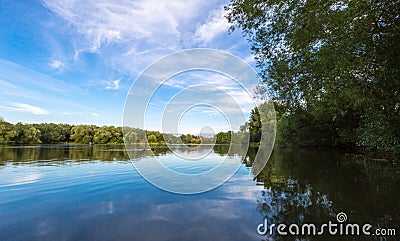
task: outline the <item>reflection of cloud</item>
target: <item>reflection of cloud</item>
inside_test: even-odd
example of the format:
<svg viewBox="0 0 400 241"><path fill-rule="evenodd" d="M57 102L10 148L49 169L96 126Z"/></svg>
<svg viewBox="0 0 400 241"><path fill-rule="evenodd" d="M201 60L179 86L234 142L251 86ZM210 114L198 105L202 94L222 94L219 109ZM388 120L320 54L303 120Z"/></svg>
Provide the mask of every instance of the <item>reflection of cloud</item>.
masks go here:
<svg viewBox="0 0 400 241"><path fill-rule="evenodd" d="M37 224L38 234L41 235L47 235L48 233L49 226L48 223L43 221L44 222L41 222Z"/></svg>
<svg viewBox="0 0 400 241"><path fill-rule="evenodd" d="M11 180L11 184L7 185L8 186L21 185L26 184L33 183L39 180L42 176L42 174L38 173L30 173L20 177L17 177Z"/></svg>
<svg viewBox="0 0 400 241"><path fill-rule="evenodd" d="M0 106L0 109L14 111L26 112L35 114L39 115L48 114L50 113L46 110L42 108L23 103L11 103L11 106Z"/></svg>
<svg viewBox="0 0 400 241"><path fill-rule="evenodd" d="M106 203L106 206L107 214L114 214L114 205L113 201L110 201Z"/></svg>
<svg viewBox="0 0 400 241"><path fill-rule="evenodd" d="M228 193L227 196L229 199L233 199L237 200L238 199L250 201L255 202L259 196L260 191L261 191L265 188L258 186L227 186L224 190Z"/></svg>

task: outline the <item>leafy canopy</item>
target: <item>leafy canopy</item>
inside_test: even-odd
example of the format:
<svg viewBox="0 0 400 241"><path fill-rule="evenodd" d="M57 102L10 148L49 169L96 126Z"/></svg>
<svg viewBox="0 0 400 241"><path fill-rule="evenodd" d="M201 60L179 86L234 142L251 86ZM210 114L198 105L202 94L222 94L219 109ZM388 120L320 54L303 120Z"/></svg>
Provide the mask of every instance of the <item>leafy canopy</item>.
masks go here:
<svg viewBox="0 0 400 241"><path fill-rule="evenodd" d="M233 0L226 8L226 19L232 24L231 29L240 28L251 44L258 68L267 92L284 108L286 128L292 130L288 135L294 137L295 141L301 141L301 136L306 136L309 142L316 144L323 138L327 145L358 145L389 149L398 149L400 145L400 25L400 2L391 0L241 0ZM313 135L313 126L317 130Z"/></svg>

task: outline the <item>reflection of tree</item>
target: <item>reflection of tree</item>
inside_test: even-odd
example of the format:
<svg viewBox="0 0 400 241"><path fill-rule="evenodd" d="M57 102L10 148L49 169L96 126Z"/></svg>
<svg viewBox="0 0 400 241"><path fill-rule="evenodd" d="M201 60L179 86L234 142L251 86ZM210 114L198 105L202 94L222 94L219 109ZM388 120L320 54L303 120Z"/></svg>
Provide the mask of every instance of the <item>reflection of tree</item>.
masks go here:
<svg viewBox="0 0 400 241"><path fill-rule="evenodd" d="M257 211L267 220L269 224L278 224L283 223L287 225L293 224L312 223L317 224L326 220L330 220L334 214L332 208L332 203L325 194L313 191L313 187L308 183L301 183L298 179L287 173L287 165L290 160L282 160L279 152L274 154L274 156L270 162L255 179L258 184L262 184L266 189L262 191L261 195L257 201ZM256 152L254 148L248 152L250 160L254 160ZM295 239L293 235L292 237L286 237L286 240ZM272 236L275 240L283 237L279 237Z"/></svg>
<svg viewBox="0 0 400 241"><path fill-rule="evenodd" d="M0 166L9 163L16 165L34 163L40 165L62 164L71 161L77 162L98 161L123 161L139 159L150 155L161 156L172 151L165 145L155 145L150 148L146 145L140 144L130 146L131 149L125 149L125 145L96 145L92 146L84 145L40 145L27 147L19 146L8 146L0 147ZM209 146L202 146L200 145L188 150L194 152L209 149ZM127 152L130 152L129 157Z"/></svg>
<svg viewBox="0 0 400 241"><path fill-rule="evenodd" d="M214 152L215 152L221 155L226 155L228 153L229 149L229 145L215 145L214 148Z"/></svg>
<svg viewBox="0 0 400 241"><path fill-rule="evenodd" d="M265 187L258 199L257 209L262 216L266 218L269 224L274 223L292 224L313 223L317 225L331 220L335 221L335 214L342 211L347 213L352 223L361 223L370 222L375 228L382 227L399 227L400 222L399 205L400 200L399 193L400 178L394 169L389 165L373 162L366 163L353 161L349 156L337 152L320 150L316 151L310 151L299 149L288 149L282 150L276 149L267 165L255 179L256 183ZM314 240L328 239L337 240L349 240L344 237L307 237L307 239ZM251 147L247 156L248 166L254 160L256 151ZM269 237L275 239L295 240L294 236L288 237ZM359 240L369 240L365 236Z"/></svg>
<svg viewBox="0 0 400 241"><path fill-rule="evenodd" d="M0 147L0 165L7 163L19 164L30 163L34 162L38 164L50 164L54 163L61 164L67 161L76 161L78 162L96 160L103 161L111 161L115 160L124 161L131 159L135 160L147 156L152 155L159 156L171 152L170 148L173 148L180 151L191 152L200 152L207 151L213 148L214 152L222 156L227 156L241 155L245 150L243 146L239 145L217 145L213 146L207 145L197 145L189 148L185 145L177 145L170 147L163 145L131 144L133 145L127 145L128 149L123 145L96 145L92 146L86 145L39 145L26 147L22 146L6 146Z"/></svg>
<svg viewBox="0 0 400 241"><path fill-rule="evenodd" d="M61 164L65 163L67 161L74 161L78 162L83 161L98 160L103 161L124 160L128 160L129 158L125 150L123 145L97 145L93 146L81 145L54 145L50 146L42 146L22 147L12 146L0 147L0 153L1 161L5 163L19 164L30 163L35 163L40 165ZM144 156L145 152L140 154Z"/></svg>
<svg viewBox="0 0 400 241"><path fill-rule="evenodd" d="M226 156L233 157L233 156L242 157L243 164L244 163L246 163L247 157L246 159L246 154L249 149L249 146L246 144L233 144L229 145L215 145L214 148L214 152L222 156Z"/></svg>
<svg viewBox="0 0 400 241"><path fill-rule="evenodd" d="M282 223L287 225L294 224L313 223L318 224L326 220L331 220L334 215L332 208L332 202L328 200L327 194L313 193L311 185L301 186L296 179L289 179L285 180L273 180L277 181L276 185L262 191L261 196L257 201L257 211L261 214L263 218L267 220L269 224L278 224ZM276 235L276 230L272 236Z"/></svg>

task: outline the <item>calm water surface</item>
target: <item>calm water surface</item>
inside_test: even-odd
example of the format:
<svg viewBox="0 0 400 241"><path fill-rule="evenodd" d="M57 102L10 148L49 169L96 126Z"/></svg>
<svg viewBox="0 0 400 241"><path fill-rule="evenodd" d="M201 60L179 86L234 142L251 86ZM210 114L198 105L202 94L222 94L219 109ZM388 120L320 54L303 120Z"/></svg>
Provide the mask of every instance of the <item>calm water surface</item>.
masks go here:
<svg viewBox="0 0 400 241"><path fill-rule="evenodd" d="M133 168L123 146L83 146L28 146L24 147L0 146L0 240L161 240L202 240L296 240L296 237L262 236L257 233L257 226L266 218L269 223L323 223L336 220L336 214L343 211L352 223L370 223L375 227L391 227L400 233L400 174L392 164L357 160L348 155L330 151L276 150L261 174L255 179L249 179L249 171L257 149L251 148L238 172L225 184L209 192L193 195L179 195L160 190L144 180ZM153 151L165 165L172 169L197 173L211 169L229 153L226 146L216 146L211 158L204 162L176 163L174 155L166 148L154 147ZM325 236L321 237L299 237L304 240L398 240L396 236L384 239L380 237L362 237ZM138 148L137 161L151 154L151 150L142 150ZM193 154L203 151L195 148Z"/></svg>

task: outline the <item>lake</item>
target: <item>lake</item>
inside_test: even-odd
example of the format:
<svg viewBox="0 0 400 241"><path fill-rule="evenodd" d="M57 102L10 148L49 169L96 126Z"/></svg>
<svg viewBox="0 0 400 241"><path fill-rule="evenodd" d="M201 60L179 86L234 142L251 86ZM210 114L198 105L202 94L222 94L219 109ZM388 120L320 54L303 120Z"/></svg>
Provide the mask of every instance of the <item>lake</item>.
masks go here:
<svg viewBox="0 0 400 241"><path fill-rule="evenodd" d="M295 240L295 236L261 235L257 232L257 226L263 222L292 224L313 223L318 224L336 221L336 214L344 212L351 223L369 223L375 228L394 228L400 233L400 172L392 164L373 161L365 161L361 158L339 152L324 150L275 149L267 165L256 179L251 178L249 173L257 148L251 147L241 166L234 176L216 189L195 195L182 195L164 191L148 183L133 167L123 145L97 145L93 146L79 145L62 146L58 145L36 146L0 146L0 240L161 240L202 240ZM152 147L152 150L137 150L137 161L144 161L152 152L172 168L194 172L209 170L215 163L211 161L188 164L174 163L175 155L165 147ZM354 240L358 237L324 235L320 236L302 236L303 240ZM228 151L227 146L215 146L211 153L215 159L229 155L235 158L242 158ZM396 236L389 237L363 236L358 240L397 240ZM199 150L194 147L191 154L198 154Z"/></svg>

